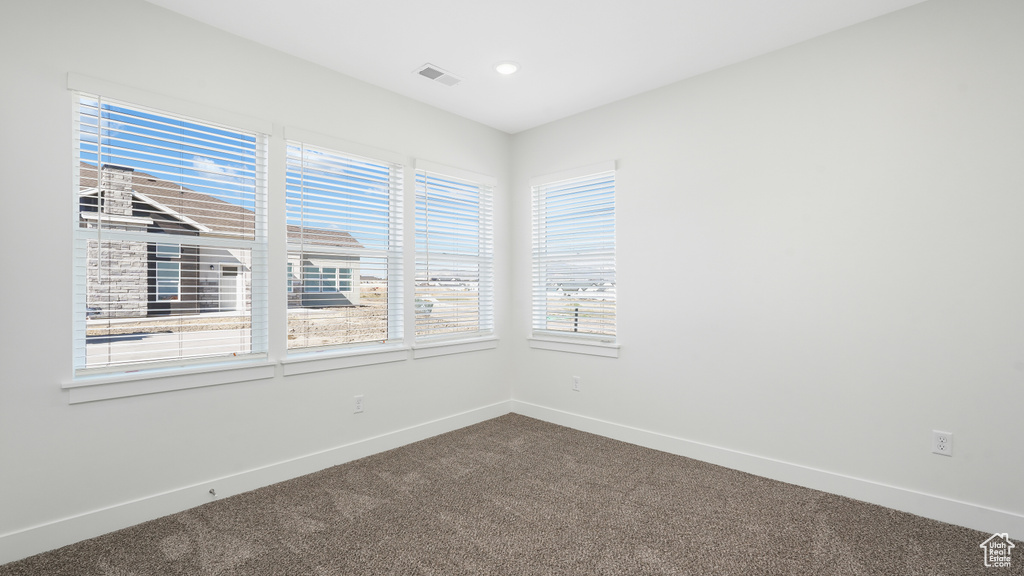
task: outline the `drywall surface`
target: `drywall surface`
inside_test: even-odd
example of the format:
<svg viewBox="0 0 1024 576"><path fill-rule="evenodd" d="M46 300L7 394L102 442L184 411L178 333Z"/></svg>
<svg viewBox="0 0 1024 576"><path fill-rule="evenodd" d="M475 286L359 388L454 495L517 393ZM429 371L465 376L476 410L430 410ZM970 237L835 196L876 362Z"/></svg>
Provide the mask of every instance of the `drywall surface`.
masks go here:
<svg viewBox="0 0 1024 576"><path fill-rule="evenodd" d="M1024 453L1014 445L1024 434L1024 225L1024 3L1011 0L984 1L934 0L783 50L516 135L513 139L516 315L513 397L517 402L660 435L1003 512L1024 527ZM524 341L529 332L530 240L530 178L608 160L617 161L618 359L530 349ZM929 452L932 429L955 433L955 455L946 458ZM582 392L570 389L573 375L582 377Z"/></svg>
<svg viewBox="0 0 1024 576"><path fill-rule="evenodd" d="M4 2L0 8L0 151L0 186L5 224L0 229L3 282L0 286L0 539L73 517L142 500L217 478L225 478L506 402L511 392L502 348L285 377L278 366L276 378L72 405L61 385L72 378L72 239L77 184L72 182L72 94L66 87L69 72L273 123L272 153L282 153L284 127L294 127L398 154L411 166L417 158L497 177L496 210L507 214L508 135L245 41L139 0L39 1ZM499 335L507 320L508 227L499 220L496 230ZM271 158L271 234L283 238L283 162ZM272 327L284 325L285 283L283 275L271 283ZM30 543L5 553L0 562L39 551ZM354 415L352 407L354 394L365 395L366 412ZM284 355L284 337L271 344L271 359ZM272 248L277 270L284 270L284 248ZM412 246L412 219L406 220L406 246ZM185 504L202 504L205 488ZM412 197L406 196L406 213L411 215Z"/></svg>

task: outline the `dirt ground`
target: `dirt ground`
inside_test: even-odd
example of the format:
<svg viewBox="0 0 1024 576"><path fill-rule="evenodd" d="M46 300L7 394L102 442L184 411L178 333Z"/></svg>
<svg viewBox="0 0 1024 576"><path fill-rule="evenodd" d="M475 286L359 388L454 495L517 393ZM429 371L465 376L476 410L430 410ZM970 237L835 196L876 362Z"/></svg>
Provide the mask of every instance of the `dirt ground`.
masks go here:
<svg viewBox="0 0 1024 576"><path fill-rule="evenodd" d="M384 303L358 306L323 308L290 309L288 315L288 349L363 342L385 341L388 335L387 308Z"/></svg>
<svg viewBox="0 0 1024 576"><path fill-rule="evenodd" d="M315 308L294 308L288 310L288 349L294 349L386 340L388 335L387 307L384 302L356 306ZM91 320L87 326L87 337L92 338L108 336L192 332L251 328L251 321L245 316L192 315L186 316L111 321ZM465 326L464 321L461 325L453 319L447 320L440 309L436 309L431 315L431 327L435 332L452 331Z"/></svg>

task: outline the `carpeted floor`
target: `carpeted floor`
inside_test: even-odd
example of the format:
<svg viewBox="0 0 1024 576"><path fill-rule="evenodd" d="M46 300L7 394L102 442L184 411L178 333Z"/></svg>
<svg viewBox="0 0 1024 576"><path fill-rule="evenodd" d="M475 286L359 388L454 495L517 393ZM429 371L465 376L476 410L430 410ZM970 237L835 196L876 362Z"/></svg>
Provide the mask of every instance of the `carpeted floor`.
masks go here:
<svg viewBox="0 0 1024 576"><path fill-rule="evenodd" d="M287 575L631 575L995 575L1024 574L1024 546L1010 569L984 568L980 544L987 534L565 428L514 414L508 415L394 450L229 498L2 566L0 576Z"/></svg>

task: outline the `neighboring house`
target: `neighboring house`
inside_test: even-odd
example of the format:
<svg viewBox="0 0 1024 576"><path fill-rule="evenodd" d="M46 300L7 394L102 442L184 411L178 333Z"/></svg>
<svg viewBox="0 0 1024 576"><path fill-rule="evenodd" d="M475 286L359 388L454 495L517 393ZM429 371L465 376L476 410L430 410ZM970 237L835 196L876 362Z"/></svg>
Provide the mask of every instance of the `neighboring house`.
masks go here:
<svg viewBox="0 0 1024 576"><path fill-rule="evenodd" d="M102 183L98 187L96 166L80 164L80 220L82 227L95 227L102 213L105 229L168 234L168 243L125 241L89 241L86 294L90 318L125 318L240 311L251 307L251 255L245 250L188 245L188 236L236 238L252 233L256 216L251 210L129 168L104 165ZM359 304L359 256L289 252L289 306L338 306ZM314 238L318 244L358 249L363 247L346 231L305 228L288 225L288 242L295 245L305 238ZM106 266L98 266L97 258L102 258Z"/></svg>
<svg viewBox="0 0 1024 576"><path fill-rule="evenodd" d="M320 307L360 305L360 260L358 256L320 253L307 250L302 252L290 250L288 254L288 307ZM288 224L287 229L289 245L311 243L324 246L346 248L363 248L348 232L333 230L304 228Z"/></svg>

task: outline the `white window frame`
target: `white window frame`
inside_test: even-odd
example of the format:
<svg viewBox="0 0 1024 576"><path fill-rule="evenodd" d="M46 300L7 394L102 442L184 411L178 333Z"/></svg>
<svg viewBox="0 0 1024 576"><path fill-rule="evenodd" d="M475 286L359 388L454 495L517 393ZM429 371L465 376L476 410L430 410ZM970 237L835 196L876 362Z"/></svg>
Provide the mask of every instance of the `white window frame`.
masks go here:
<svg viewBox="0 0 1024 576"><path fill-rule="evenodd" d="M156 302L165 301L178 301L181 297L181 262L158 261L155 262L155 270L154 275L155 289L154 298ZM174 290L174 294L168 298L162 293L161 287L173 286ZM173 280L168 277L161 278L161 269L174 271Z"/></svg>
<svg viewBox="0 0 1024 576"><path fill-rule="evenodd" d="M530 344L532 348L610 357L618 357L619 345L617 333L617 282L615 278L615 242L614 209L616 165L610 161L538 177L531 179L532 201L532 312ZM551 270L574 266L582 257L607 281L600 289L602 298L611 300L610 333L575 332L551 326L548 307L553 279ZM585 245L569 249L565 243L552 244L551 234L562 236L577 233L576 229L582 226L594 226L585 217L561 214L561 218L569 217L574 219L569 223L552 224L548 198L557 195L570 194L573 188L591 181L611 181L611 196L612 208L610 229L600 229L601 235L589 230ZM594 279L562 276L558 279L568 284L582 285ZM592 313L608 316L606 308L599 308ZM590 200L582 193L577 200L585 204Z"/></svg>
<svg viewBox="0 0 1024 576"><path fill-rule="evenodd" d="M160 392L273 378L275 367L267 358L266 311L266 198L267 142L274 129L270 122L143 90L71 72L67 78L71 111L74 119L74 152L71 164L75 193L70 212L76 247L76 260L81 257L80 247L87 235L80 230L79 193L78 116L80 94L128 104L133 107L152 110L165 115L194 119L199 122L224 126L256 134L258 195L263 203L257 210L256 226L257 234L250 247L253 266L252 285L252 353L230 357L220 357L120 366L107 369L83 369L85 328L87 313L83 296L76 296L72 335L75 355L68 374L61 382L61 387L69 392L69 403L73 404ZM139 241L154 241L140 234ZM76 292L84 295L84 288L76 288ZM221 242L226 247L237 242Z"/></svg>
<svg viewBox="0 0 1024 576"><path fill-rule="evenodd" d="M386 260L387 273L387 340L382 342L378 340L317 346L289 348L283 361L285 375L297 374L344 367L395 361L401 358L387 353L407 350L404 340L404 272L403 235L404 157L391 152L357 144L298 128L285 127L285 148L295 147L312 149L356 161L390 166L390 217L389 246L385 249L335 247L303 241L298 243L289 241L287 251L289 259L299 256L298 273L301 282L292 293L302 293L306 270L302 260L305 254L368 257ZM348 267L339 262L338 270L350 270L348 280L349 290L335 293L344 294L357 290L356 271L363 272L362 266ZM341 280L336 274L335 281Z"/></svg>
<svg viewBox="0 0 1024 576"><path fill-rule="evenodd" d="M178 141L170 131L177 121L189 122L208 130L233 132L253 138L252 162L254 179L251 239L236 233L232 227L212 236L152 232L148 230L122 230L121 221L146 219L134 216L111 216L79 212L90 217L83 220L96 223L83 228L77 215L74 226L76 268L84 271L87 264L86 246L90 243L101 244L105 242L171 244L168 240L175 240L181 252L183 243L202 248L234 248L248 251L253 261L254 296L259 292L263 298L254 297L249 316L251 327L247 344L243 350L222 351L200 342L187 346L168 342L168 347L154 350L154 357L135 360L120 360L96 366L88 365L88 339L86 322L87 282L85 273L76 272L75 357L75 377L177 367L267 357L266 298L266 265L267 241L266 218L266 159L268 135L225 125L217 121L117 98L76 90L72 100L80 109L95 101L96 113L108 105L137 114L151 114L162 124L146 129L142 120L120 123L105 120L104 133L115 132L110 126L117 126L118 136L101 146L95 170L97 179L102 179L102 168L113 156L115 165L125 165L132 170L136 155L165 170L173 170L174 166L167 168L171 151ZM127 148L125 137L150 129L166 148L156 153ZM77 110L74 119L74 169L76 176L80 175L83 149L80 145L86 132L79 125L80 114ZM170 301L160 297L161 282L155 269L153 302ZM83 193L77 176L74 185L74 206L78 208ZM190 146L214 146L201 141L199 136L189 134ZM176 297L181 298L180 264ZM181 220L201 226L183 214ZM145 228L146 224L137 224L132 228ZM138 194L132 189L133 203Z"/></svg>
<svg viewBox="0 0 1024 576"><path fill-rule="evenodd" d="M444 350L461 351L484 349L496 346L494 323L494 238L493 197L497 182L494 177L419 159L416 161L415 206L416 263L417 277L424 271L429 277L436 266L442 269L454 265L475 267L478 275L477 307L469 312L476 315L477 328L430 335L423 311L428 304L433 309L434 301L428 300L432 291L417 278L415 291L416 337L417 357L441 354ZM469 226L475 210L476 216L475 230L465 235L452 229L454 219L462 219L462 225ZM466 236L466 246L433 246L432 238L451 240ZM464 341L473 341L482 343L471 347L446 348L446 344L457 344ZM468 205L465 213L451 214L460 201ZM438 212L431 211L431 200L440 201ZM430 190L432 184L449 190ZM473 236L477 242L471 245Z"/></svg>

